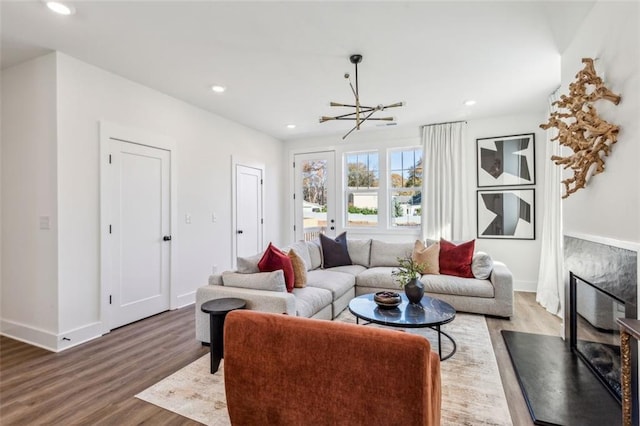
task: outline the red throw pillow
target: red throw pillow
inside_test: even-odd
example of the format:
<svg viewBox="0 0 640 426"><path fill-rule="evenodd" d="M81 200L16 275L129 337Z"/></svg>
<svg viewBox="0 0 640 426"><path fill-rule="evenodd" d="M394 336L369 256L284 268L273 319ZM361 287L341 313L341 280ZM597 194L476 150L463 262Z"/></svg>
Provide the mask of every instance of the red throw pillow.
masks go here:
<svg viewBox="0 0 640 426"><path fill-rule="evenodd" d="M292 292L294 287L295 279L292 263L290 258L271 243L270 243L259 262L258 263L258 269L262 272L271 272L282 269L284 272L286 287L288 292Z"/></svg>
<svg viewBox="0 0 640 426"><path fill-rule="evenodd" d="M439 262L440 274L455 276L466 278L474 278L471 267L475 245L475 240L457 245L445 240L441 240L440 245Z"/></svg>

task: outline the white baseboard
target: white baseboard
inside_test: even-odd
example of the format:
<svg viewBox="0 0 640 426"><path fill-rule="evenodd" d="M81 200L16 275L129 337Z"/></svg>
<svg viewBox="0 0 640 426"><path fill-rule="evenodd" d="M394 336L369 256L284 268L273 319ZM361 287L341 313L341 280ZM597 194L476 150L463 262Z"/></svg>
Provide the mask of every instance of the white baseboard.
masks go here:
<svg viewBox="0 0 640 426"><path fill-rule="evenodd" d="M195 303L195 298L196 292L194 291L181 295L177 296L177 297L174 304L171 309L178 309Z"/></svg>
<svg viewBox="0 0 640 426"><path fill-rule="evenodd" d="M2 319L0 322L0 334L25 343L45 349L52 352L58 352L78 345L101 336L101 322L93 323L59 335L45 330L11 321Z"/></svg>
<svg viewBox="0 0 640 426"><path fill-rule="evenodd" d="M22 342L36 346L53 352L57 352L57 346L58 338L56 334L45 330L19 323L3 319L0 322L0 334Z"/></svg>
<svg viewBox="0 0 640 426"><path fill-rule="evenodd" d="M96 322L59 334L58 337L58 343L57 347L59 351L65 350L102 336L103 332L102 322Z"/></svg>
<svg viewBox="0 0 640 426"><path fill-rule="evenodd" d="M513 285L513 287L514 291L529 292L537 292L537 283L536 281L532 281L514 280Z"/></svg>

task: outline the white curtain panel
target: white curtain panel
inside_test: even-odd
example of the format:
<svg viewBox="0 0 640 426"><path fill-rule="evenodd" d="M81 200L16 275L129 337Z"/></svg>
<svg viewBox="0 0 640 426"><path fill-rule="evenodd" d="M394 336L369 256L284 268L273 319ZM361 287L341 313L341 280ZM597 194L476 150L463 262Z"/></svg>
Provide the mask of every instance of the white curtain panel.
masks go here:
<svg viewBox="0 0 640 426"><path fill-rule="evenodd" d="M545 188L542 202L543 210L540 263L538 278L536 299L538 303L551 313L564 318L564 269L562 213L562 169L551 161L551 156L560 154L560 146L557 141L550 142L557 134L557 129L551 128L546 131L545 164L544 176ZM557 109L553 103L559 98L557 89L549 98L549 114Z"/></svg>
<svg viewBox="0 0 640 426"><path fill-rule="evenodd" d="M424 152L423 156L425 166L422 193L422 239L432 239L463 240L469 237L469 227L470 219L473 209L466 194L466 183L467 163L469 144L463 144L466 131L466 122L457 122L422 126L421 135Z"/></svg>

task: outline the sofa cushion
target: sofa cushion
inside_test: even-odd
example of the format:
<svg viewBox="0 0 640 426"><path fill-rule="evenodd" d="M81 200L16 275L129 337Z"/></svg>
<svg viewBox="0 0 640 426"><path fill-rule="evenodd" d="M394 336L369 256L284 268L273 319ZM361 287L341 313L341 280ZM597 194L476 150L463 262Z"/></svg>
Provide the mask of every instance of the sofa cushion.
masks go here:
<svg viewBox="0 0 640 426"><path fill-rule="evenodd" d="M297 253L296 249L290 249L287 254L291 261L294 273L294 287L301 288L305 286L307 282L307 267L304 260Z"/></svg>
<svg viewBox="0 0 640 426"><path fill-rule="evenodd" d="M310 270L313 270L322 267L322 254L320 246L320 242L319 239L314 239L316 240L306 242L311 262L310 266Z"/></svg>
<svg viewBox="0 0 640 426"><path fill-rule="evenodd" d="M308 243L304 241L297 241L286 248L287 251L292 249L296 251L296 254L300 256L304 261L308 270L312 269L312 262L309 251Z"/></svg>
<svg viewBox="0 0 640 426"><path fill-rule="evenodd" d="M360 265L367 267L369 266L370 258L371 239L366 240L347 240L348 252L353 264Z"/></svg>
<svg viewBox="0 0 640 426"><path fill-rule="evenodd" d="M425 292L441 294L445 294L467 296L487 298L493 298L495 295L494 288L490 281L486 280L480 280L473 278L464 278L447 275L426 275L421 278L425 288Z"/></svg>
<svg viewBox="0 0 640 426"><path fill-rule="evenodd" d="M295 279L292 265L289 257L277 248L270 242L258 264L260 272L269 272L277 270L284 270L285 282L288 292L293 291Z"/></svg>
<svg viewBox="0 0 640 426"><path fill-rule="evenodd" d="M493 261L491 257L486 253L482 252L476 252L473 257L471 267L473 275L477 279L481 279L485 280L489 278L493 267Z"/></svg>
<svg viewBox="0 0 640 426"><path fill-rule="evenodd" d="M332 295L332 301L336 300L352 288L354 287L356 279L354 275L347 273L334 271L338 268L333 268L330 270L323 270L321 269L308 272L307 286L311 286L324 289L330 291ZM355 267L362 267L354 264ZM338 267L341 268L348 268L346 267Z"/></svg>
<svg viewBox="0 0 640 426"><path fill-rule="evenodd" d="M414 244L412 255L412 259L423 266L419 272L422 274L439 274L439 263L440 243L437 242L427 247L424 244L421 240L416 240Z"/></svg>
<svg viewBox="0 0 640 426"><path fill-rule="evenodd" d="M237 272L240 273L248 274L260 272L258 265L258 263L262 257L263 253L259 253L252 256L246 257L237 257Z"/></svg>
<svg viewBox="0 0 640 426"><path fill-rule="evenodd" d="M328 271L339 272L346 273L355 276L368 269L366 267L359 265L344 265L346 266L342 266L326 269Z"/></svg>
<svg viewBox="0 0 640 426"><path fill-rule="evenodd" d="M323 289L307 285L305 288L293 288L293 294L295 295L295 299L297 315L300 316L309 318L311 317L327 306L331 304L332 300L332 295L330 291Z"/></svg>
<svg viewBox="0 0 640 426"><path fill-rule="evenodd" d="M320 241L322 250L323 268L328 268L345 265L350 265L353 263L349 255L347 244L347 239L346 232L344 232L333 239L324 235L325 234L320 234Z"/></svg>
<svg viewBox="0 0 640 426"><path fill-rule="evenodd" d="M398 266L398 258L410 257L413 249L413 243L388 243L376 240L373 240L371 244L370 264L368 265L371 267L385 266L389 267Z"/></svg>
<svg viewBox="0 0 640 426"><path fill-rule="evenodd" d="M475 244L475 240L470 241L456 245L444 239L440 241L440 253L439 260L440 274L449 275L466 278L474 278L471 267Z"/></svg>
<svg viewBox="0 0 640 426"><path fill-rule="evenodd" d="M225 272L221 275L222 279L222 284L227 287L234 287L283 292L287 292L283 269L270 272L261 272L250 274L231 272Z"/></svg>
<svg viewBox="0 0 640 426"><path fill-rule="evenodd" d="M399 289L400 287L398 283L392 275L392 271L396 269L395 267L372 267L360 273L356 278L356 283L358 286L388 289Z"/></svg>

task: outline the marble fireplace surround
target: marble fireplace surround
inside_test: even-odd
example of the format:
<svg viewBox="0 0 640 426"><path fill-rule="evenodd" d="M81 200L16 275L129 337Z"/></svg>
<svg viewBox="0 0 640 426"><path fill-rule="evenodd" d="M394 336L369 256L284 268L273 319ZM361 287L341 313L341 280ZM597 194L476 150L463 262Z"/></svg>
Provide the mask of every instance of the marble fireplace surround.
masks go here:
<svg viewBox="0 0 640 426"><path fill-rule="evenodd" d="M594 285L622 299L627 305L627 317L637 318L638 256L638 244L610 239L587 235L571 234L564 234L565 302L569 304L569 273L571 272ZM569 336L569 316L570 310L567 306L564 310L564 318L565 336ZM592 308L597 311L599 307L595 304Z"/></svg>

